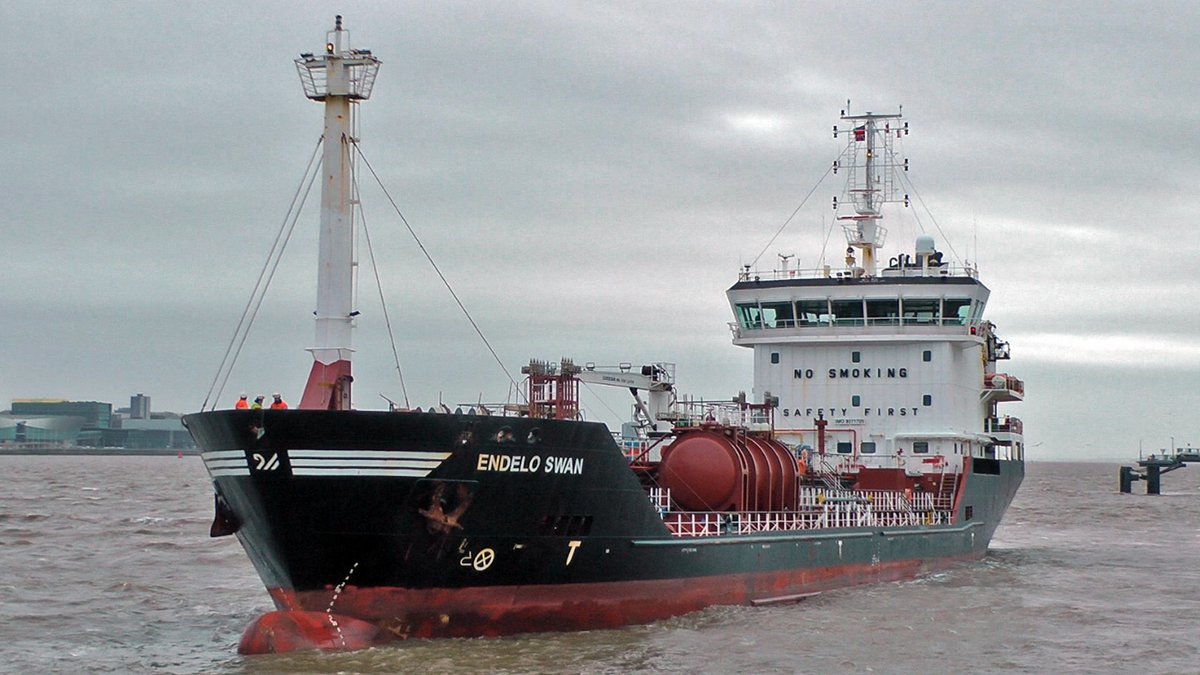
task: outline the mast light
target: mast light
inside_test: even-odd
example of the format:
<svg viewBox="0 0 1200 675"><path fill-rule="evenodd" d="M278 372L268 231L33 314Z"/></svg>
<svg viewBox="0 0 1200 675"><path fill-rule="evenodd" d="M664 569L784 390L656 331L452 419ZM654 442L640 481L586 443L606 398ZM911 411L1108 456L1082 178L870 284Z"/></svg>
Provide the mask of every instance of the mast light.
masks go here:
<svg viewBox="0 0 1200 675"><path fill-rule="evenodd" d="M328 32L325 53L319 57L307 52L294 61L307 98L317 101L324 101L329 96L345 96L352 100L364 100L369 99L379 69L380 61L372 55L369 49L350 49L348 32L343 29L339 15L334 30Z"/></svg>

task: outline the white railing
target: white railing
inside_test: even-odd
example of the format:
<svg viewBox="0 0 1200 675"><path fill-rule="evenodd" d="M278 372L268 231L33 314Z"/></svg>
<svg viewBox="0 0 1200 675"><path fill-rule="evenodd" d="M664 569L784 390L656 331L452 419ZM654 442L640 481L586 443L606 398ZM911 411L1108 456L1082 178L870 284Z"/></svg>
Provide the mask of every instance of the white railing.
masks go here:
<svg viewBox="0 0 1200 675"><path fill-rule="evenodd" d="M653 487L649 489L648 495L651 503L660 514L664 516L670 511L671 502L670 495L670 490L667 488Z"/></svg>
<svg viewBox="0 0 1200 675"><path fill-rule="evenodd" d="M646 451L650 446L649 441L638 439L630 439L622 437L619 432L613 432L614 439L620 448L627 461L631 461L642 458L646 455Z"/></svg>
<svg viewBox="0 0 1200 675"><path fill-rule="evenodd" d="M856 271L848 269L835 269L830 266L820 268L771 270L743 270L739 272L739 281L774 281L795 279L846 278L856 278ZM880 266L877 271L879 276L894 277L942 277L946 276L976 278L979 272L973 267L959 266L945 264L930 266L924 269L918 266L892 267Z"/></svg>
<svg viewBox="0 0 1200 675"><path fill-rule="evenodd" d="M874 527L917 527L949 524L952 520L951 499L931 492L831 489L823 487L801 487L798 496L797 509L793 511L718 512L673 511L670 490L659 486L648 489L648 498L672 534L677 537L704 537L733 534L743 535L769 532Z"/></svg>
<svg viewBox="0 0 1200 675"><path fill-rule="evenodd" d="M724 532L729 515L707 512L675 512L664 515L664 522L675 537L715 536Z"/></svg>
<svg viewBox="0 0 1200 675"><path fill-rule="evenodd" d="M996 373L989 375L985 375L983 389L990 391L994 391L1011 392L1021 396L1024 396L1024 385L1023 381L1011 375L1000 373Z"/></svg>
<svg viewBox="0 0 1200 675"><path fill-rule="evenodd" d="M702 512L669 512L663 516L664 523L675 537L702 537L732 534L744 535L771 532L874 527L916 527L949 524L952 514L948 511L890 511L876 512L869 508L856 509L846 504L831 504L822 509L787 512L746 512L724 513Z"/></svg>
<svg viewBox="0 0 1200 675"><path fill-rule="evenodd" d="M1023 423L1019 418L1007 416L997 417L987 418L985 422L985 433L994 434L1002 433L1023 434Z"/></svg>

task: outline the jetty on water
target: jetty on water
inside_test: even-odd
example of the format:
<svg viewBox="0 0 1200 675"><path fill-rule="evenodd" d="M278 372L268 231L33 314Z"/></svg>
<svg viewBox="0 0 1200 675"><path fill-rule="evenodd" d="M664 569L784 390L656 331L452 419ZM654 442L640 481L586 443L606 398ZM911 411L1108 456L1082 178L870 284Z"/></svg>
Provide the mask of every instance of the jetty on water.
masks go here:
<svg viewBox="0 0 1200 675"><path fill-rule="evenodd" d="M1146 495L1157 495L1161 493L1161 479L1162 475L1178 469L1186 467L1188 462L1200 462L1200 449L1189 447L1173 448L1158 455L1152 454L1146 458L1137 460L1137 468L1130 466L1121 466L1119 472L1120 492L1125 493L1131 493L1133 481L1144 480L1146 484Z"/></svg>

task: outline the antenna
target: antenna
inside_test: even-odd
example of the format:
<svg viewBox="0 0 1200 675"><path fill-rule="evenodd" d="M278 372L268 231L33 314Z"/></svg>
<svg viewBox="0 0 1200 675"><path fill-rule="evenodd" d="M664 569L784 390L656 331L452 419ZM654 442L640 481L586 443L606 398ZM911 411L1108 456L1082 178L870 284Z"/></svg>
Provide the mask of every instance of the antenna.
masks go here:
<svg viewBox="0 0 1200 675"><path fill-rule="evenodd" d="M795 254L788 254L778 253L777 255L780 260L780 271L784 273L788 272L788 264L789 260L795 256Z"/></svg>
<svg viewBox="0 0 1200 675"><path fill-rule="evenodd" d="M976 270L979 265L978 240L977 242L978 234L978 220L976 215L973 219L973 243L974 251L973 255L975 259Z"/></svg>
<svg viewBox="0 0 1200 675"><path fill-rule="evenodd" d="M851 122L852 127L847 136L846 160L836 167L846 173L846 193L854 213L837 216L850 247L861 251L861 266L856 266L854 255L848 255L846 259L856 275L876 276L876 251L883 246L888 231L879 224L882 217L880 209L884 203L905 201L896 184L899 169L905 165L897 159L893 150L895 139L901 135L900 114L878 114L869 112L861 114L842 114L840 119ZM838 199L834 197L834 210L838 209Z"/></svg>

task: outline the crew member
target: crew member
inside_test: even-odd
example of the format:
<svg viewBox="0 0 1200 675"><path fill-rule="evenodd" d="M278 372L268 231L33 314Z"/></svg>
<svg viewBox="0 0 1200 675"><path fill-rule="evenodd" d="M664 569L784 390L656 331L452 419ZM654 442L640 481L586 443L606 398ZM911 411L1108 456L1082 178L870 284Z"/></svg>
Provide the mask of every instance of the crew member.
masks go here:
<svg viewBox="0 0 1200 675"><path fill-rule="evenodd" d="M273 401L270 405L270 409L274 410L278 410L287 409L288 405L282 399L280 393L273 393Z"/></svg>
<svg viewBox="0 0 1200 675"><path fill-rule="evenodd" d="M242 410L249 408L249 404L247 400L247 393L241 393L239 399L235 405L235 409Z"/></svg>
<svg viewBox="0 0 1200 675"><path fill-rule="evenodd" d="M255 410L261 410L263 407L264 398L261 394L255 398L253 403L251 404L250 409Z"/></svg>

